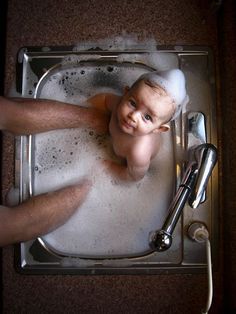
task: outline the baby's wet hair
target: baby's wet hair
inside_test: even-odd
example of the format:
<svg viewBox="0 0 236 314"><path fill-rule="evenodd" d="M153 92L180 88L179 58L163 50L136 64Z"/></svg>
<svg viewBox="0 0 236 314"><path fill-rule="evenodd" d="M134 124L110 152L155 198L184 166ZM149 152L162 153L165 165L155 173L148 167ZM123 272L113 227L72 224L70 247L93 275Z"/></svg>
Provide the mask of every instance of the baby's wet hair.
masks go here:
<svg viewBox="0 0 236 314"><path fill-rule="evenodd" d="M185 77L182 71L178 69L173 69L171 70L158 72L158 71L149 72L144 74L140 76L137 80L132 86L133 87L141 81L144 81L148 85L153 88L159 87L165 93L162 95L167 95L171 97L175 105L175 111L170 121L175 119L180 115L181 111L188 101L188 97L186 92L185 83Z"/></svg>

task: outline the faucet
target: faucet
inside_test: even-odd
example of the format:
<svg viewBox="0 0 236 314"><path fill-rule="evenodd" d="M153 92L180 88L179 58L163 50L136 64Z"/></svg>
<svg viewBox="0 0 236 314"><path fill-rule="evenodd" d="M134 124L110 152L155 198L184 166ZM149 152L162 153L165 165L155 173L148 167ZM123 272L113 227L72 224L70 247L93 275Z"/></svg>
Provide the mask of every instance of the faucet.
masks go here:
<svg viewBox="0 0 236 314"><path fill-rule="evenodd" d="M169 208L169 213L165 221L161 230L151 232L149 240L149 244L152 249L160 252L169 249L172 243L172 236L173 232L185 205L188 200L189 204L192 208L197 208L199 205L204 195L207 184L217 160L217 150L215 146L209 143L205 143L191 149L190 154L190 160L188 164L184 175L182 181L172 202Z"/></svg>

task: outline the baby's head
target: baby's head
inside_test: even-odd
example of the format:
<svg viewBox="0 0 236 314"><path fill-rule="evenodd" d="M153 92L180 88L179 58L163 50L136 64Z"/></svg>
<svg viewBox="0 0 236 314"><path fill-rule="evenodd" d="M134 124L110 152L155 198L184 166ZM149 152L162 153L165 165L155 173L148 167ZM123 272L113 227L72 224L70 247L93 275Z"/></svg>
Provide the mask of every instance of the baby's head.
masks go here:
<svg viewBox="0 0 236 314"><path fill-rule="evenodd" d="M173 69L167 71L157 72L157 71L146 73L140 76L136 82L135 82L131 88L136 86L139 82L143 81L144 82L151 87L155 89L157 87L163 89L166 94L170 97L174 104L175 110L170 120L174 120L180 113L184 104L186 103L187 97L185 85L185 79L184 75L182 71L178 69Z"/></svg>

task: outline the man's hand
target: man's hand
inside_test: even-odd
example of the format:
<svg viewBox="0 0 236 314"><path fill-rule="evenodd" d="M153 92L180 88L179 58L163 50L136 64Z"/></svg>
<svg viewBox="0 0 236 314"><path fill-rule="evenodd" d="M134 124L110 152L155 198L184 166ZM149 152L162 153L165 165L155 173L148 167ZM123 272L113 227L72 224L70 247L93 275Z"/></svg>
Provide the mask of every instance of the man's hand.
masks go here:
<svg viewBox="0 0 236 314"><path fill-rule="evenodd" d="M110 114L105 113L105 112L95 108L88 108L87 121L87 126L92 128L99 133L107 133L109 132L109 128ZM79 125L78 126L79 128Z"/></svg>

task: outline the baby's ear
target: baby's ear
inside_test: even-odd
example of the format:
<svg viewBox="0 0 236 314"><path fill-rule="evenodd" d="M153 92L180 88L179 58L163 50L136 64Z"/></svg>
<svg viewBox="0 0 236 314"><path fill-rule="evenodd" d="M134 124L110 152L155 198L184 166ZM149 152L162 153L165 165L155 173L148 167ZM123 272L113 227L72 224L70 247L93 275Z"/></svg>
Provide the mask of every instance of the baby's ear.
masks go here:
<svg viewBox="0 0 236 314"><path fill-rule="evenodd" d="M154 129L153 132L154 133L166 132L169 131L170 127L168 124L164 124L162 125L158 128Z"/></svg>

